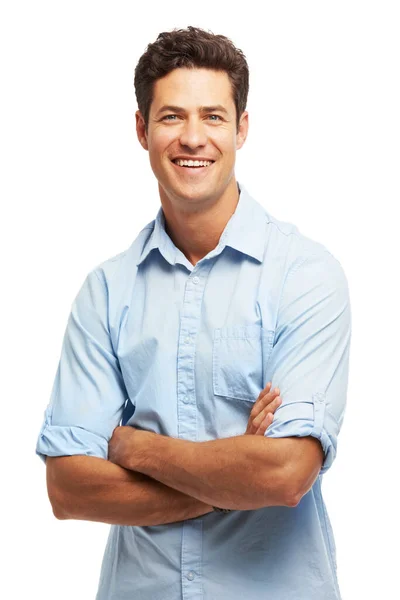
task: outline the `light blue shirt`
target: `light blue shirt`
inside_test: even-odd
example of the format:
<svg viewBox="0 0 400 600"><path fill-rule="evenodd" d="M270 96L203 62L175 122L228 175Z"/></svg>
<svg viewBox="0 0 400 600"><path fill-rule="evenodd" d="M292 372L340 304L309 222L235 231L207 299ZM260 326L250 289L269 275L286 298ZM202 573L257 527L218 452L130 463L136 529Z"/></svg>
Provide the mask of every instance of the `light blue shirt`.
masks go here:
<svg viewBox="0 0 400 600"><path fill-rule="evenodd" d="M168 436L199 442L244 434L253 403L269 380L281 390L282 403L265 435L269 437L312 436L320 440L325 457L319 477L296 507L275 506L224 514L213 512L196 519L158 526L111 526L101 569L97 600L339 600L334 537L321 492L322 475L333 465L346 403L351 327L351 314L347 281L340 263L323 245L302 235L295 225L275 219L239 183L240 199L216 246L194 266L167 236L162 208L125 251L101 263L88 274L73 303L63 341L61 355L51 395L35 450L39 457L80 454L107 459L108 441L117 425L130 425Z"/></svg>

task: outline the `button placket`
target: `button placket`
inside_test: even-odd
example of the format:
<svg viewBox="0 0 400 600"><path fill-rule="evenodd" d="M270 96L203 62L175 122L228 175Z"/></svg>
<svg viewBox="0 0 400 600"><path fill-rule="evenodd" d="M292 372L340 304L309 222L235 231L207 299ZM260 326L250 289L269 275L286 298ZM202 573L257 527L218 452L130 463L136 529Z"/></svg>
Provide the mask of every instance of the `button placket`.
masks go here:
<svg viewBox="0 0 400 600"><path fill-rule="evenodd" d="M196 397L195 374L195 365L196 343L201 323L203 296L208 274L212 267L213 261L207 260L201 265L195 267L197 273L201 271L201 276L189 276L186 282L180 318L180 333L177 358L177 428L178 438L197 442L198 436L198 428L197 424L198 412ZM202 546L203 524L201 519L188 520L183 523L181 560L182 600L188 600L193 597L202 597Z"/></svg>

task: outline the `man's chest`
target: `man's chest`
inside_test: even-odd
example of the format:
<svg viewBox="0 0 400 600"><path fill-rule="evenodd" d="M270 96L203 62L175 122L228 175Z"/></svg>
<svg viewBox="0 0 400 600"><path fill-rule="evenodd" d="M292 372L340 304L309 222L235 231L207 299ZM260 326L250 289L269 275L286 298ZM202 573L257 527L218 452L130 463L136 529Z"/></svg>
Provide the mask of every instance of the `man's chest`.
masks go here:
<svg viewBox="0 0 400 600"><path fill-rule="evenodd" d="M191 273L181 266L169 267L157 262L137 273L130 300L120 332L117 353L129 398L136 410L128 424L186 439L212 439L241 433L241 428L245 426L251 406L266 383L265 379L266 369L274 338L276 311L276 289L268 288L268 279L263 264L247 259L237 264L229 264L230 254L224 259L205 261L195 267Z"/></svg>

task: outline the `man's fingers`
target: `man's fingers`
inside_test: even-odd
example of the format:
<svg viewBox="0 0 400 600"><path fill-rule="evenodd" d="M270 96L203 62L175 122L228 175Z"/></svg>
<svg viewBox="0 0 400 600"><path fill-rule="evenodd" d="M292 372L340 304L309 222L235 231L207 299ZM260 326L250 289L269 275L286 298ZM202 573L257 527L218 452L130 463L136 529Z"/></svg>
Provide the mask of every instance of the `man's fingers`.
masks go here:
<svg viewBox="0 0 400 600"><path fill-rule="evenodd" d="M259 398L269 392L271 388L272 383L271 381L267 383L264 389L260 392L259 397Z"/></svg>
<svg viewBox="0 0 400 600"><path fill-rule="evenodd" d="M253 423L253 427L258 428L267 415L268 414L274 412L280 405L282 401L280 396L277 396L266 406L254 417L252 423Z"/></svg>
<svg viewBox="0 0 400 600"><path fill-rule="evenodd" d="M264 435L264 434L267 429L272 423L273 419L273 415L269 412L265 418L264 418L259 427L255 433L255 435Z"/></svg>
<svg viewBox="0 0 400 600"><path fill-rule="evenodd" d="M266 430L272 423L274 416L273 414L277 408L281 405L282 402L279 386L271 390L272 382L268 382L264 389L260 393L257 400L254 404L250 413L247 427L246 434L264 434Z"/></svg>
<svg viewBox="0 0 400 600"><path fill-rule="evenodd" d="M279 387L274 387L276 388L271 389L271 382L269 382L265 388L261 391L257 400L258 403L260 401L265 403L266 402L271 401L274 397L280 393L280 391Z"/></svg>
<svg viewBox="0 0 400 600"><path fill-rule="evenodd" d="M259 400L266 396L271 390L271 388L272 382L270 381L260 393L257 400Z"/></svg>
<svg viewBox="0 0 400 600"><path fill-rule="evenodd" d="M260 394L254 405L250 414L253 419L263 408L269 404L279 395L280 391L278 387L274 388L273 390L269 390L271 383L270 385L270 381Z"/></svg>

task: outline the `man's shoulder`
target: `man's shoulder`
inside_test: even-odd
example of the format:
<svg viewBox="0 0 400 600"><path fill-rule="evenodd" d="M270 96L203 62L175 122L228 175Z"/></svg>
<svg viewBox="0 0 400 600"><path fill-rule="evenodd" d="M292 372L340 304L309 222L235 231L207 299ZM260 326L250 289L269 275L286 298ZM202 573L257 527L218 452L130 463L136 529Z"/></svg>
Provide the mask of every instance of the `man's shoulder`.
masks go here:
<svg viewBox="0 0 400 600"><path fill-rule="evenodd" d="M286 251L295 254L305 255L310 254L329 252L327 248L322 243L303 233L294 222L277 218L266 206L261 200L259 196L255 197L244 188L248 196L253 203L252 212L252 219L265 220L266 224L266 230L262 229L259 231L266 231L268 246L268 252L275 251L280 254Z"/></svg>
<svg viewBox="0 0 400 600"><path fill-rule="evenodd" d="M128 273L131 274L134 269L147 242L153 231L155 223L155 218L142 228L130 246L126 249L97 264L92 270L100 279L104 279L108 283L117 278L124 278Z"/></svg>
<svg viewBox="0 0 400 600"><path fill-rule="evenodd" d="M333 258L335 258L326 245L312 237L303 233L295 223L279 219L266 210L265 210L268 225L269 237L268 249L273 253L282 254L286 254L287 259L286 266L289 267L295 263L300 263L308 258L316 255L321 257L330 255Z"/></svg>
<svg viewBox="0 0 400 600"><path fill-rule="evenodd" d="M267 293L270 299L275 293L276 301L278 307L282 297L282 291L288 283L292 281L291 293L295 294L302 293L303 284L310 289L316 289L320 286L321 290L341 289L347 294L348 283L345 271L338 257L322 242L302 232L295 223L279 219L265 211L267 215L267 231L263 269ZM297 273L296 277L292 276Z"/></svg>

